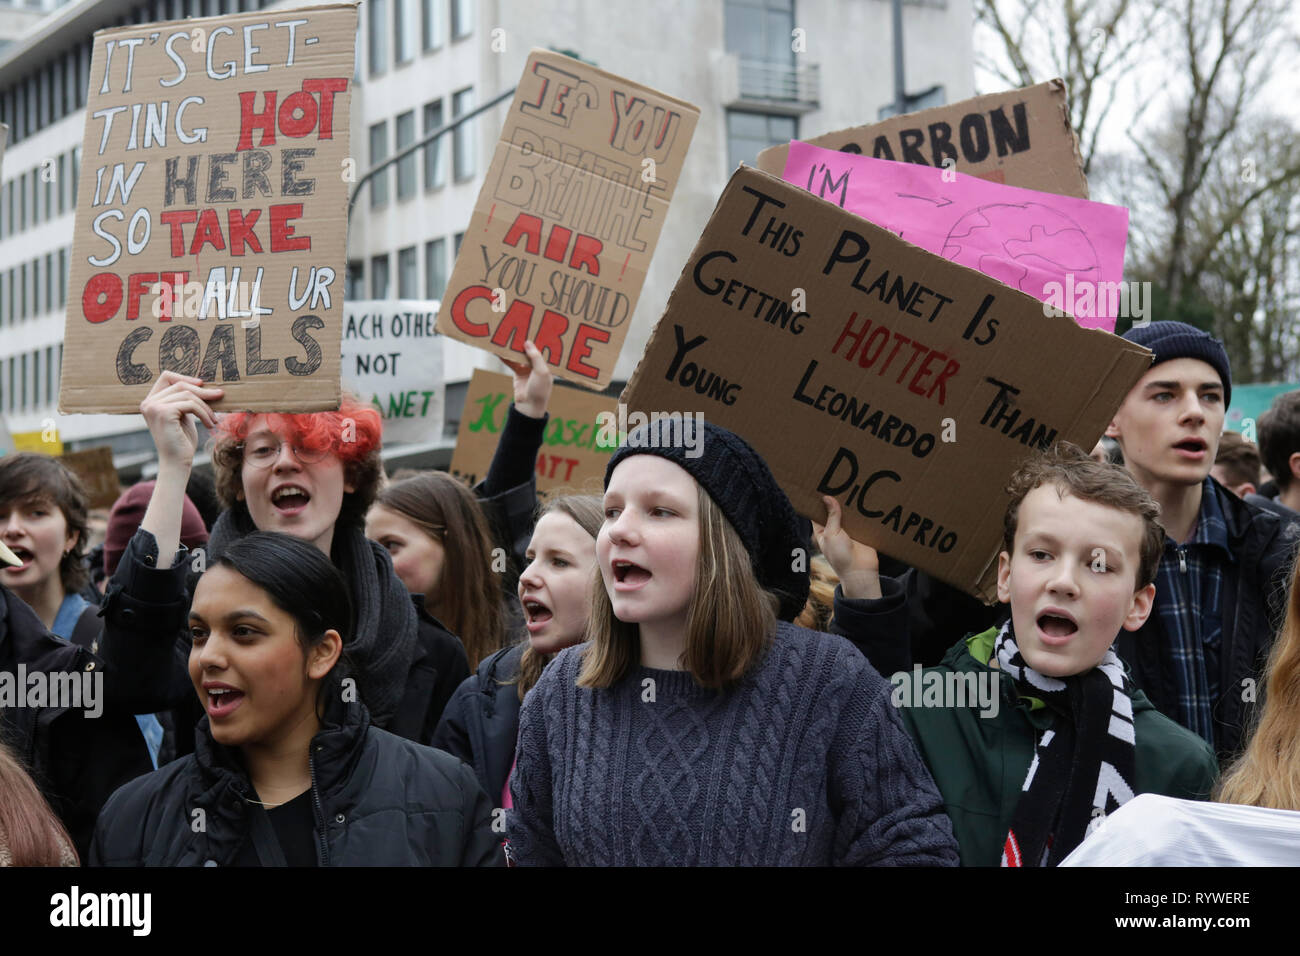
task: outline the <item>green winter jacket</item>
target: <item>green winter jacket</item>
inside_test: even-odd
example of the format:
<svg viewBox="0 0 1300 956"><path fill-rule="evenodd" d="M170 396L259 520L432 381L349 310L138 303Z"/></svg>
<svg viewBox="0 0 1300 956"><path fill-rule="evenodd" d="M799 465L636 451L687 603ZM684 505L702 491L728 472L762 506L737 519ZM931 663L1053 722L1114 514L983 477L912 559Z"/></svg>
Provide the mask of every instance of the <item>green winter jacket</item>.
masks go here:
<svg viewBox="0 0 1300 956"><path fill-rule="evenodd" d="M961 640L951 648L939 666L893 675L894 699L907 729L940 790L958 842L962 866L997 866L1039 735L1056 721L1055 714L1038 699L1019 696L1011 676L989 667L998 630L994 628ZM1141 691L1133 692L1136 756L1134 790L1188 799L1208 799L1219 769L1212 748L1197 736L1159 713ZM996 708L987 682L983 702L970 693L964 706L941 706L935 678L953 681L952 674L979 675L979 682L997 680ZM976 686L970 677L964 677L965 687Z"/></svg>

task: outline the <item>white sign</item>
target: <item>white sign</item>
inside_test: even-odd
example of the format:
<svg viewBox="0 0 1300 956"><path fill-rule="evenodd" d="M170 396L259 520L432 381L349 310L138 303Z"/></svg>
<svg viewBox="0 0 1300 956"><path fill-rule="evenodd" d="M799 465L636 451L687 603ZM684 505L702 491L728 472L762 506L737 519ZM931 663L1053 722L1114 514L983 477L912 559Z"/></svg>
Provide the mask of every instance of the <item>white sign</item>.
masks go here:
<svg viewBox="0 0 1300 956"><path fill-rule="evenodd" d="M342 387L375 406L384 417L384 442L432 442L442 436L444 424L443 336L435 330L439 302L424 300L361 300L346 302L342 342Z"/></svg>

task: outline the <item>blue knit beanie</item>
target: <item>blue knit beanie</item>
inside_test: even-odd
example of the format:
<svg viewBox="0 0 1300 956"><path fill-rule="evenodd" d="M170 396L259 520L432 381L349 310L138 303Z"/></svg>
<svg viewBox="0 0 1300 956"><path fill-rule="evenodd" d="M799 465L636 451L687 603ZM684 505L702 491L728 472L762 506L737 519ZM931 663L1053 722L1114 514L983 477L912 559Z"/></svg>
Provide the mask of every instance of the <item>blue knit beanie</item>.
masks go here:
<svg viewBox="0 0 1300 956"><path fill-rule="evenodd" d="M1231 377L1229 359L1221 342L1208 334L1188 324L1171 320L1164 320L1133 328L1124 334L1123 338L1152 350L1155 354L1154 366L1173 359L1188 358L1200 360L1210 365L1219 373L1224 389L1224 409L1230 405L1231 395Z"/></svg>
<svg viewBox="0 0 1300 956"><path fill-rule="evenodd" d="M810 590L807 561L811 546L808 523L800 518L763 459L738 435L711 423L699 422L689 413L678 422L665 417L631 430L607 465L604 482L606 490L616 465L637 453L660 456L682 467L703 487L736 530L751 559L751 564L761 587L776 595L780 603L778 618L791 622L804 608ZM796 562L796 549L802 549L804 561ZM798 562L806 569L801 572L793 569Z"/></svg>

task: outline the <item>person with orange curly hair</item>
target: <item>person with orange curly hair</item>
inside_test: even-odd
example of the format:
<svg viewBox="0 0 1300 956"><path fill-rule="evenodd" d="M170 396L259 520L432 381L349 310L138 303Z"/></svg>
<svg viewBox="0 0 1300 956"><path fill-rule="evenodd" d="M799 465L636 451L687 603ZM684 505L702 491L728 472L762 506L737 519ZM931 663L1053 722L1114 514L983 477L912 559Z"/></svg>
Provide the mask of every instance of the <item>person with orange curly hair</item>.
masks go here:
<svg viewBox="0 0 1300 956"><path fill-rule="evenodd" d="M358 692L377 726L421 743L429 743L445 703L470 670L462 644L409 596L383 548L364 538L363 520L381 485L381 417L375 409L346 395L338 411L303 414L228 414L218 419L208 403L221 398L224 391L190 376L164 371L140 407L160 455L157 482L139 530L130 543L106 593L101 654L128 679L142 709L176 708L174 757L193 749L193 727L202 716L186 668L190 642L187 617L198 573L253 531L278 531L310 543L331 559L348 583L355 614L354 638L349 649ZM211 531L206 554L190 553L179 544L183 497L198 445L196 419L213 432L212 456L218 496L224 509Z"/></svg>

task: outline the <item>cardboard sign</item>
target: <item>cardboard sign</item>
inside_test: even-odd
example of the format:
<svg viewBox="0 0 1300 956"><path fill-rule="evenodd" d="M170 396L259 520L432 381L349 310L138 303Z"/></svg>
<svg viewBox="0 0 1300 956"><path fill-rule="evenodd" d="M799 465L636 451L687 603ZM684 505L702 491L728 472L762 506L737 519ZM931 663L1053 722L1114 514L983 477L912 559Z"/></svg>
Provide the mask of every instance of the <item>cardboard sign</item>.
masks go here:
<svg viewBox="0 0 1300 956"><path fill-rule="evenodd" d="M823 493L840 499L849 535L976 595L992 601L1008 479L1017 464L1038 448L1066 439L1090 450L1129 390L1150 365L1151 352L1102 331L1082 329L1068 318L1044 316L1042 303L981 274L911 245L889 232L763 172L743 167L731 178L622 397L631 410L647 413L696 412L744 437L763 456L799 511L824 520Z"/></svg>
<svg viewBox="0 0 1300 956"><path fill-rule="evenodd" d="M603 476L611 454L617 447L616 441L609 443L610 429L602 430L598 417L601 413L617 416L617 404L613 398L591 394L557 384L552 393L542 448L538 458L536 483L539 495L562 489L576 493L603 494ZM472 485L485 477L498 444L513 397L513 380L510 376L479 369L474 372L467 393L450 471Z"/></svg>
<svg viewBox="0 0 1300 956"><path fill-rule="evenodd" d="M350 4L133 26L95 33L68 300L60 409L65 412L133 413L164 369L199 376L226 389L219 410L305 412L338 407L348 184L342 175L349 152L350 105L357 13Z"/></svg>
<svg viewBox="0 0 1300 956"><path fill-rule="evenodd" d="M443 338L435 329L438 302L413 300L367 300L346 302L342 346L342 372L344 388L374 405L384 418L384 443L395 441L410 442L433 441L442 436L444 421Z"/></svg>
<svg viewBox="0 0 1300 956"><path fill-rule="evenodd" d="M1088 188L1070 119L1064 82L1056 79L1035 86L978 97L808 139L815 146L883 159L941 167L947 162L958 171L1008 185L1087 199ZM764 149L757 157L757 168L778 176L784 171L789 147L785 144Z"/></svg>
<svg viewBox="0 0 1300 956"><path fill-rule="evenodd" d="M513 361L524 361L524 340L534 340L557 376L592 389L603 389L610 381L700 113L695 106L559 54L536 50L530 54L442 302L437 328L445 334Z"/></svg>
<svg viewBox="0 0 1300 956"><path fill-rule="evenodd" d="M959 173L845 153L792 141L783 178L872 222L929 251L968 266L1057 307L1064 305L1064 290L1070 289L1067 310L1082 327L1114 331L1120 297L1129 214L1127 208L993 183Z"/></svg>
<svg viewBox="0 0 1300 956"><path fill-rule="evenodd" d="M63 454L60 460L81 479L88 497L88 507L93 508L110 508L122 493L118 474L114 465L111 445L92 448Z"/></svg>

